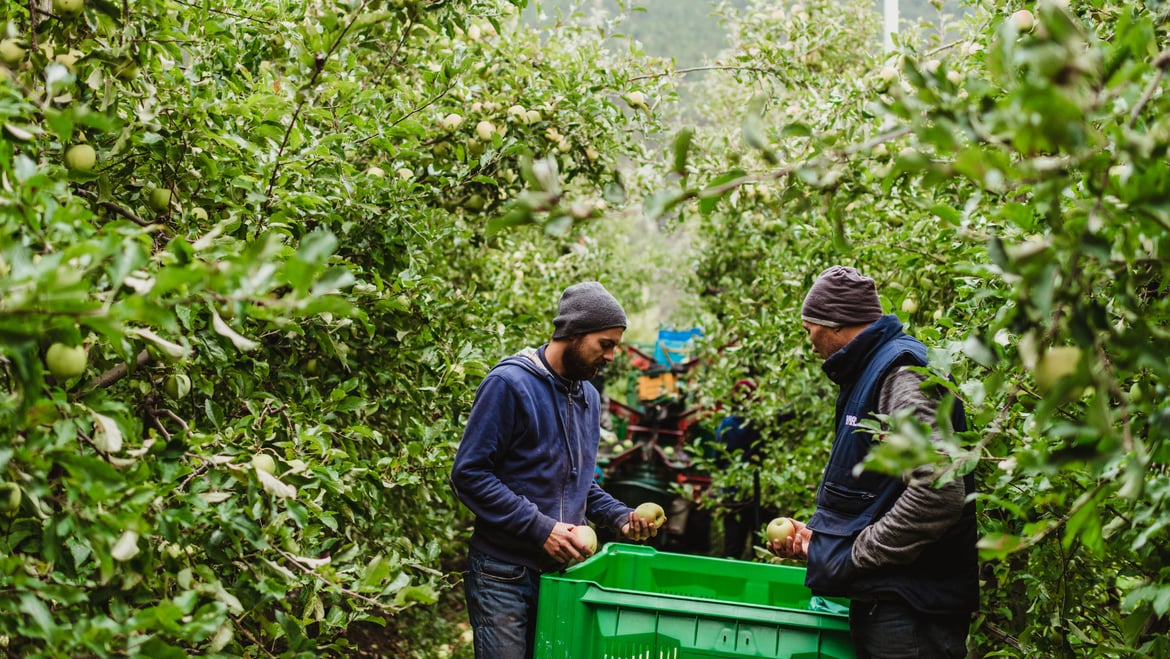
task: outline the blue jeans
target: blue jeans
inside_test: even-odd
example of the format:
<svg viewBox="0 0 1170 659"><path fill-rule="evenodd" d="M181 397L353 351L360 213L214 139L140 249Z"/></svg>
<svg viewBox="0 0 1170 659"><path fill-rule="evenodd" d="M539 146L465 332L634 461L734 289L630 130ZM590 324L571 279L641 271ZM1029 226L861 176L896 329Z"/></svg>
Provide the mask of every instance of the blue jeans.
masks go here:
<svg viewBox="0 0 1170 659"><path fill-rule="evenodd" d="M966 643L970 622L970 616L939 616L924 614L915 610L901 600L884 600L878 601L851 601L849 618L852 639L858 659L964 659L967 653Z"/></svg>
<svg viewBox="0 0 1170 659"><path fill-rule="evenodd" d="M475 659L527 659L532 656L535 644L537 603L540 574L537 570L495 559L472 547L469 553L468 569L464 574L464 586L470 621L474 634Z"/></svg>

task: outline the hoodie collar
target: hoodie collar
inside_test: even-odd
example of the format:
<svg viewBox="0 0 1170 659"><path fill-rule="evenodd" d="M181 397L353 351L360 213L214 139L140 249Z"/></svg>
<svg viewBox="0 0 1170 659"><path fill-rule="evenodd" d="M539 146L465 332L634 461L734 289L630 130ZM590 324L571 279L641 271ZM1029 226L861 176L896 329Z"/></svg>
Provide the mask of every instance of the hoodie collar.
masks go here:
<svg viewBox="0 0 1170 659"><path fill-rule="evenodd" d="M580 385L580 381L576 381L566 378L555 371L548 362L545 353L548 344L543 344L536 352L543 367L552 377L558 389L567 393L576 393Z"/></svg>
<svg viewBox="0 0 1170 659"><path fill-rule="evenodd" d="M549 379L556 388L565 393L576 394L580 392L580 381L571 380L560 375L549 364L545 356L546 343L538 348L524 348L513 356L521 360L535 373Z"/></svg>

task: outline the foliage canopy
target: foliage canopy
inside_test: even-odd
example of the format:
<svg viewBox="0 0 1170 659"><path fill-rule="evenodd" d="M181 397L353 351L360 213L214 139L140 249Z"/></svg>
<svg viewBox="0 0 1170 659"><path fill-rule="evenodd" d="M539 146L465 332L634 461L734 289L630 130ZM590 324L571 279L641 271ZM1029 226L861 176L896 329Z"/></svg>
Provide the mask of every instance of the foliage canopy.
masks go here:
<svg viewBox="0 0 1170 659"><path fill-rule="evenodd" d="M863 2L748 3L719 9L730 31L724 69L699 87L701 123L669 115L681 77L671 61L642 55L611 22L524 27L513 4L483 1L86 2L75 16L42 2L5 5L0 57L0 479L0 636L18 656L306 656L355 653L354 628L387 625L400 653L428 656L422 614L455 586L467 514L452 499L444 479L475 386L500 355L546 337L558 290L579 278L602 279L633 309L659 301L647 290L662 279L687 292L678 314L701 322L709 341L702 394L713 407L745 373L761 380L761 418L788 407L798 421L773 430L765 478L771 504L804 516L827 449L832 395L796 323L798 303L817 272L834 262L854 265L878 279L884 303L933 349L932 374L967 404L973 428L936 451L914 426L894 423L869 467L897 471L923 458L979 478L985 594L973 641L982 656L1164 656L1167 646L1168 369L1170 326L1166 10L1158 4L1104 0L1030 3L1031 30L1009 18L1019 3L977 5L951 31L904 35L896 54L880 55L873 7Z"/></svg>

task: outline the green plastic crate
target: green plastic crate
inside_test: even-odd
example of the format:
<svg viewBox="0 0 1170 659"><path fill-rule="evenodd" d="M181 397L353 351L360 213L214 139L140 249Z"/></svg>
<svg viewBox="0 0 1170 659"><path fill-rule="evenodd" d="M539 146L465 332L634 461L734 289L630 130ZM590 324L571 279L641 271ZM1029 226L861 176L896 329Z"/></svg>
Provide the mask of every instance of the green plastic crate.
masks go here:
<svg viewBox="0 0 1170 659"><path fill-rule="evenodd" d="M587 561L562 571L541 575L535 654L536 659L660 659L760 657L780 659L854 659L849 632L846 600L814 597L804 585L805 568L663 552L650 547L611 542Z"/></svg>

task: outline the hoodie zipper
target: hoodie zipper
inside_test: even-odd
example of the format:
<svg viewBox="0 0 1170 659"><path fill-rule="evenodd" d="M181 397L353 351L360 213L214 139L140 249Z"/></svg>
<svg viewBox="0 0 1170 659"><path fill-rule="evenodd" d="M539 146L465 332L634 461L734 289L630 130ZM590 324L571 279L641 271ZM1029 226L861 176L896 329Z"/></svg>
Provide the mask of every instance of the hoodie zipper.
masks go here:
<svg viewBox="0 0 1170 659"><path fill-rule="evenodd" d="M566 415L565 432L569 463L569 472L563 487L560 498L561 520L565 520L566 517L564 508L565 498L565 492L569 487L573 479L574 473L576 469L577 456L575 454L575 449L572 432L573 404L571 391L566 391Z"/></svg>

